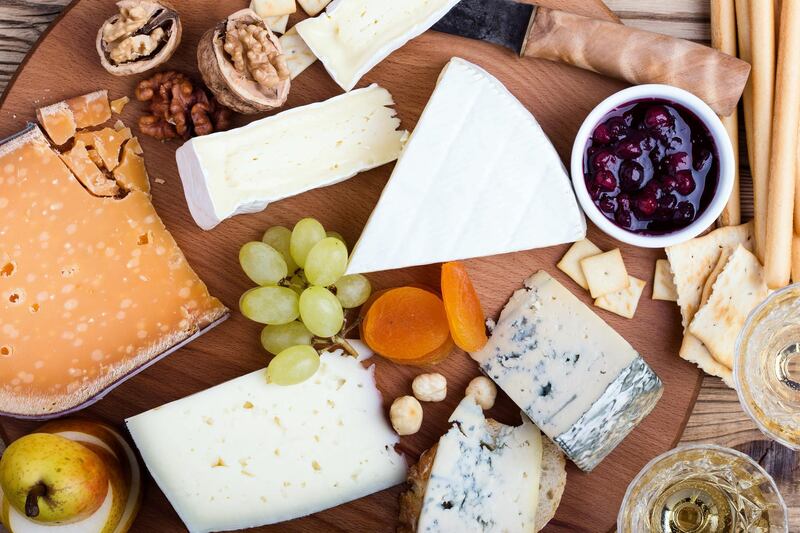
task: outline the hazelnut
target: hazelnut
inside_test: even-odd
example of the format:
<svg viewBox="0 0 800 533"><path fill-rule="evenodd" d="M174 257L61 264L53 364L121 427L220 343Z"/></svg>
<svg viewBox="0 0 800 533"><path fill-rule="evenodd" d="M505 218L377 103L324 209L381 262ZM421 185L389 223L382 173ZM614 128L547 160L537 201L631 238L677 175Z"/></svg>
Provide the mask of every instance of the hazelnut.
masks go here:
<svg viewBox="0 0 800 533"><path fill-rule="evenodd" d="M423 415L422 407L418 400L412 396L403 396L394 400L390 408L390 419L393 427L397 434L401 436L410 435L417 433L421 426Z"/></svg>
<svg viewBox="0 0 800 533"><path fill-rule="evenodd" d="M480 405L483 410L491 409L494 405L497 394L497 390L495 384L488 378L484 376L479 376L470 381L466 389L465 394L467 396L472 396L478 405Z"/></svg>
<svg viewBox="0 0 800 533"><path fill-rule="evenodd" d="M413 380L412 385L413 394L418 400L428 402L438 402L445 399L447 392L447 380L442 374L436 373L426 373L418 376Z"/></svg>

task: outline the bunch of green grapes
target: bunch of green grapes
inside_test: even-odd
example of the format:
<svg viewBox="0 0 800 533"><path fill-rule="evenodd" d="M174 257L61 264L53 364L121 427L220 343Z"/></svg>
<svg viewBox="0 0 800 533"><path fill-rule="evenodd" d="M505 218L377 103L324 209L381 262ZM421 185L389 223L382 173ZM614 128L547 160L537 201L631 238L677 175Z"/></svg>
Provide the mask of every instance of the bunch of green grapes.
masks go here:
<svg viewBox="0 0 800 533"><path fill-rule="evenodd" d="M359 307L369 298L372 288L367 278L360 274L344 276L348 261L348 250L343 238L335 232L326 232L321 223L311 217L299 221L292 230L279 226L268 229L260 242L247 242L240 250L239 261L246 275L259 286L244 293L240 299L239 308L247 318L266 325L261 334L261 343L266 350L275 355L268 367L267 374L270 382L282 385L291 385L304 381L313 375L319 366L319 355L313 345L322 339L333 339L341 332L344 322L344 310Z"/></svg>

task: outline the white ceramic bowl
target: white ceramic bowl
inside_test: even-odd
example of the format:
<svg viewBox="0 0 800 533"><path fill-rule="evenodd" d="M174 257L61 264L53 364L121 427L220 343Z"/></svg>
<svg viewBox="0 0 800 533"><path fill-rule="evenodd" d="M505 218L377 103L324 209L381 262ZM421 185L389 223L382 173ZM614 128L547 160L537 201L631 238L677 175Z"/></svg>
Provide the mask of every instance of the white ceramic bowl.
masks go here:
<svg viewBox="0 0 800 533"><path fill-rule="evenodd" d="M708 105L699 98L684 90L666 85L641 85L628 88L612 95L599 104L588 116L580 128L574 143L571 158L571 175L577 197L586 215L604 232L620 241L640 247L651 248L667 247L684 242L695 237L713 224L722 212L732 192L735 172L735 160L731 143L727 133L720 119ZM715 194L707 208L690 224L684 228L669 233L657 235L644 235L625 230L606 218L590 197L585 182L583 167L585 150L595 128L607 114L620 107L633 102L654 98L679 104L695 114L707 127L716 146L718 158L719 176Z"/></svg>

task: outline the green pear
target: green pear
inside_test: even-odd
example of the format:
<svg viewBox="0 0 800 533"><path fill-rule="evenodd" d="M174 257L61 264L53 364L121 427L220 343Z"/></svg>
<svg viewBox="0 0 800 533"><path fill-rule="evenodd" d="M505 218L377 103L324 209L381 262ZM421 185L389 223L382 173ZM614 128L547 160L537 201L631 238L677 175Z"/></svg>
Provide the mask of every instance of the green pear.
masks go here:
<svg viewBox="0 0 800 533"><path fill-rule="evenodd" d="M86 446L58 435L43 433L34 433L23 437L11 444L0 459L0 484L7 499L16 510L34 521L51 524L76 522L88 517L100 507L106 496L109 485L107 469L101 458Z"/></svg>

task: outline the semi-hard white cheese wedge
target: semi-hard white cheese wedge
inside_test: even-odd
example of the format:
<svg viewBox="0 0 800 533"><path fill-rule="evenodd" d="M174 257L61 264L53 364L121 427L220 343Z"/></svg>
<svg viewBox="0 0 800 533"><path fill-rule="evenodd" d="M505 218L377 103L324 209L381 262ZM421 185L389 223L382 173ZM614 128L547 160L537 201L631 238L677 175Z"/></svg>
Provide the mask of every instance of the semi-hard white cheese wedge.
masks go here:
<svg viewBox="0 0 800 533"><path fill-rule="evenodd" d="M485 420L482 409L471 397L466 397L450 417L453 426L439 441L423 501L417 528L419 533L439 533L443 532L478 533L532 532L536 530L536 514L543 453L541 432L523 415L523 425L516 428Z"/></svg>
<svg viewBox="0 0 800 533"><path fill-rule="evenodd" d="M403 482L407 471L406 460L393 448L399 439L385 419L381 396L375 385L374 368L364 368L359 360L336 352L321 355L321 367L312 378L298 385L282 386L266 383L266 370L260 370L128 419L127 425L150 473L191 532L223 531L276 523L307 515L357 499ZM368 353L368 348L358 343L359 353Z"/></svg>
<svg viewBox="0 0 800 533"><path fill-rule="evenodd" d="M316 17L302 21L295 26L305 42L322 62L333 79L346 91L353 89L361 77L396 50L430 28L452 9L460 0L336 0L327 6L325 12Z"/></svg>
<svg viewBox="0 0 800 533"><path fill-rule="evenodd" d="M622 441L655 406L662 394L662 382L629 343L557 281L542 270L525 281L524 288L516 291L503 310L484 349L470 355L487 375L496 382L542 431L553 440L578 467L589 472Z"/></svg>
<svg viewBox="0 0 800 533"><path fill-rule="evenodd" d="M462 59L453 58L445 68L433 93L352 253L348 273L365 273L545 247L584 239L587 223L573 193L571 182L555 149L531 113L496 79L482 69Z"/></svg>
<svg viewBox="0 0 800 533"><path fill-rule="evenodd" d="M397 158L407 137L407 132L399 130L400 120L396 117L391 94L377 84L324 101L288 110L237 129L194 138L177 150L176 158L188 205L194 220L202 229L211 229L224 219L238 214L258 212L266 208L269 203L313 189L341 182L359 173L393 161Z"/></svg>

